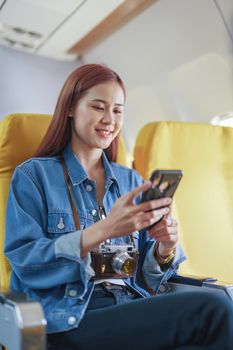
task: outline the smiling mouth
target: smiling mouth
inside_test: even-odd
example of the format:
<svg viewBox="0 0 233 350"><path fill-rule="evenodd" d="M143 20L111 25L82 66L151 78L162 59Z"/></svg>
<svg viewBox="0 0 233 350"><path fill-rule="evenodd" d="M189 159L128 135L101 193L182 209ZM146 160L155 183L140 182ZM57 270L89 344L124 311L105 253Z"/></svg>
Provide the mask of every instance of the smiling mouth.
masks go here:
<svg viewBox="0 0 233 350"><path fill-rule="evenodd" d="M113 134L113 131L101 129L96 129L96 132L101 136L107 138Z"/></svg>

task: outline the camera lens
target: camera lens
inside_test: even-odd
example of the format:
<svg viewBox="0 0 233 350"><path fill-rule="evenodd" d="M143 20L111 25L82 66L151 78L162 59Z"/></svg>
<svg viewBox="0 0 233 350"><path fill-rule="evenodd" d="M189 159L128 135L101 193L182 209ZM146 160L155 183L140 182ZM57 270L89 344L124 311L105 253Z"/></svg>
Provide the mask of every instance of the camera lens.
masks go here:
<svg viewBox="0 0 233 350"><path fill-rule="evenodd" d="M124 252L118 252L112 257L111 264L112 268L116 273L120 274L131 275L135 272L136 266L136 262L128 253Z"/></svg>

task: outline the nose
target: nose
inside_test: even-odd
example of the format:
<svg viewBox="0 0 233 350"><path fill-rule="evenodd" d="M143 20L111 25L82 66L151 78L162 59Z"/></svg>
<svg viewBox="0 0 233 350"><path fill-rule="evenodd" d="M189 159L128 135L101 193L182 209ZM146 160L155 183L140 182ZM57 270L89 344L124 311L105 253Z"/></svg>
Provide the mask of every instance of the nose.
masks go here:
<svg viewBox="0 0 233 350"><path fill-rule="evenodd" d="M115 123L115 117L113 112L109 110L106 110L106 111L102 119L102 122L107 124L111 124Z"/></svg>

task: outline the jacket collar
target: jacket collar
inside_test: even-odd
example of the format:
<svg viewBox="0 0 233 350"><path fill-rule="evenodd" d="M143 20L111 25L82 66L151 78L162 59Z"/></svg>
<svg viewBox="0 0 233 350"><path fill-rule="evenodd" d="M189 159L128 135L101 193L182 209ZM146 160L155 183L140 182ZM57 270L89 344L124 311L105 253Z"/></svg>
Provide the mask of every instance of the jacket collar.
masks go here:
<svg viewBox="0 0 233 350"><path fill-rule="evenodd" d="M63 153L67 168L70 179L73 186L76 186L88 179L88 175L81 164L78 158L73 151L70 144L69 144L64 148ZM106 186L110 186L112 182L115 182L119 188L118 180L117 179L113 171L111 164L107 158L107 157L104 151L102 154L103 165L105 170L106 182Z"/></svg>

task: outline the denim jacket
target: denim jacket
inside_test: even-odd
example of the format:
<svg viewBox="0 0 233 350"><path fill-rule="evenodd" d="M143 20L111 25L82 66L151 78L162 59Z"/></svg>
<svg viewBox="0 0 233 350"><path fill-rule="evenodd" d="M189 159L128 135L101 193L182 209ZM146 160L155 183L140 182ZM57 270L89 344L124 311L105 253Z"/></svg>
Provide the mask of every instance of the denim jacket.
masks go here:
<svg viewBox="0 0 233 350"><path fill-rule="evenodd" d="M84 315L94 287L93 280L94 271L91 266L91 258L89 253L84 258L80 258L80 240L82 230L95 223L98 219L98 205L96 199L96 182L90 179L68 144L64 151L64 156L71 182L72 190L81 226L81 230L76 230L74 219L61 164L59 157L31 158L17 167L12 178L7 207L5 253L12 267L11 288L16 291L26 292L29 299L38 301L42 304L47 322L47 333L59 332L72 329L78 326ZM146 285L155 291L159 291L161 285L166 284L167 280L185 258L181 248L177 248L176 255L167 271L162 272L153 255L154 240L149 240L147 230L133 233L134 243L138 248L140 256L138 263L136 276L124 280L130 287L135 289L144 297L150 296L146 289ZM115 201L121 196L141 184L143 180L137 172L109 161L103 152L103 163L106 177L105 192L103 203L106 213L109 213ZM123 236L112 240L113 245L127 242L128 237Z"/></svg>

